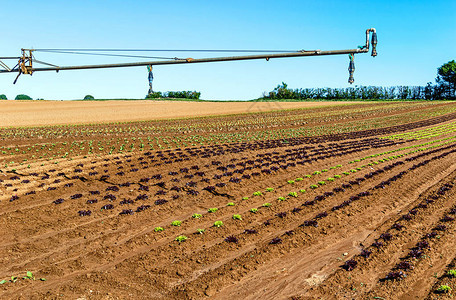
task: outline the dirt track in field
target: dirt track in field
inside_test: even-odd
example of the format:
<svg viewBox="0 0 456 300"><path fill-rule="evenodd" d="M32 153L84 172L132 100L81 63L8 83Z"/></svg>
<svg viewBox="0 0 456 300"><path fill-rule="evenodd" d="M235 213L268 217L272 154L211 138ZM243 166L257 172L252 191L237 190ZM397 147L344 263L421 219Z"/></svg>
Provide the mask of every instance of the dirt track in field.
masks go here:
<svg viewBox="0 0 456 300"><path fill-rule="evenodd" d="M29 126L75 124L100 123L147 120L188 117L258 112L282 109L305 108L351 103L349 102L247 102L197 102L175 101L152 101L148 100L126 101L117 101L0 101L1 116L0 121L0 127L19 126Z"/></svg>

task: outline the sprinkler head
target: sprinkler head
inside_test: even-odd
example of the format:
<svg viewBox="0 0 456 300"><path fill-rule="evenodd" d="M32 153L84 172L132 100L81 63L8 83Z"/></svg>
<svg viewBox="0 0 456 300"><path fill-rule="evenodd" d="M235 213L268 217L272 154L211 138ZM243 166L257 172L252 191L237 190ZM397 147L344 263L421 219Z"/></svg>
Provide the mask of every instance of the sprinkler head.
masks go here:
<svg viewBox="0 0 456 300"><path fill-rule="evenodd" d="M371 43L372 45L372 51L371 56L375 57L376 55L377 57L376 45L377 47L377 36L376 32L373 32L372 35Z"/></svg>

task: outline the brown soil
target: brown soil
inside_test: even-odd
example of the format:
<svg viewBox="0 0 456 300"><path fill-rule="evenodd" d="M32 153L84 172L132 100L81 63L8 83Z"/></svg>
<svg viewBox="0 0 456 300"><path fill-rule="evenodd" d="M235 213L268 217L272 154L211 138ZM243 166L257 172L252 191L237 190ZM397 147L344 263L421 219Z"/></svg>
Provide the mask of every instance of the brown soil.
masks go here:
<svg viewBox="0 0 456 300"><path fill-rule="evenodd" d="M455 280L444 274L456 265L456 221L452 220L456 213L456 141L452 131L420 140L394 140L379 138L386 135L452 124L456 116L449 114L442 117L370 131L337 134L315 138L300 137L283 140L254 141L158 151L137 151L125 154L76 156L55 164L53 160L37 159L26 153L18 158L28 157L28 161L12 170L5 167L0 174L0 279L7 281L0 286L0 299L198 299L211 297L217 299L404 299L437 299L437 288L446 283L456 290ZM402 261L409 261L414 268L403 272L408 276L397 280L383 280ZM409 258L409 253L421 241L429 242L419 258ZM35 137L27 139L12 138L1 143L33 145ZM351 258L358 263L352 271L340 267ZM43 143L51 143L59 138L41 137ZM362 248L373 252L366 258L360 256ZM31 270L36 280L22 279ZM180 234L189 238L183 242L174 241ZM80 211L92 211L89 216L80 216ZM183 221L179 226L170 226L174 220ZM20 276L17 281L11 283L10 276ZM224 225L218 228L213 225L220 220ZM405 228L395 229L393 224L402 224ZM232 219L235 214L241 215L242 220ZM216 212L209 213L208 208L219 208ZM156 232L155 227L163 227L164 231ZM200 218L191 217L196 213L201 214ZM435 231L437 236L425 236ZM197 229L206 229L202 235Z"/></svg>
<svg viewBox="0 0 456 300"><path fill-rule="evenodd" d="M150 100L122 101L117 101L0 101L0 109L2 116L0 123L0 127L19 126L57 125L64 124L84 124L91 123L131 121L174 118L243 113L248 112L256 112L285 109L318 107L323 106L329 106L342 103L338 102L232 102L225 103L221 102L197 102L175 101L154 101ZM343 102L347 103L357 103L355 102Z"/></svg>

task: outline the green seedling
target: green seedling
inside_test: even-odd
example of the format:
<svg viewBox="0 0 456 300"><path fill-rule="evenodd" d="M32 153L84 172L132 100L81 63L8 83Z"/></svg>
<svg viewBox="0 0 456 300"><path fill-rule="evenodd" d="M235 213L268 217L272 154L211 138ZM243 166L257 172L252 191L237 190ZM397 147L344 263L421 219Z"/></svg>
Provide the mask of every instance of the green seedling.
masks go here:
<svg viewBox="0 0 456 300"><path fill-rule="evenodd" d="M303 193L307 192L306 191L305 189L302 189L298 192Z"/></svg>
<svg viewBox="0 0 456 300"><path fill-rule="evenodd" d="M202 217L202 215L197 213L194 213L192 216L192 218L198 219Z"/></svg>
<svg viewBox="0 0 456 300"><path fill-rule="evenodd" d="M160 227L155 227L154 230L155 232L159 232L164 231L164 228Z"/></svg>
<svg viewBox="0 0 456 300"><path fill-rule="evenodd" d="M452 291L450 290L452 290L450 286L446 285L442 285L438 287L436 291L438 293L448 293Z"/></svg>
<svg viewBox="0 0 456 300"><path fill-rule="evenodd" d="M172 221L171 225L174 226L181 226L182 221L174 220L176 221Z"/></svg>
<svg viewBox="0 0 456 300"><path fill-rule="evenodd" d="M269 207L273 204L269 203L265 203L261 206L265 207Z"/></svg>
<svg viewBox="0 0 456 300"><path fill-rule="evenodd" d="M35 278L32 272L31 271L27 271L27 275L22 278L24 279L28 279L35 280Z"/></svg>
<svg viewBox="0 0 456 300"><path fill-rule="evenodd" d="M228 205L226 206L234 206L236 205L232 202L230 202L226 204Z"/></svg>
<svg viewBox="0 0 456 300"><path fill-rule="evenodd" d="M217 211L219 209L217 208L209 208L208 211L209 213L213 213Z"/></svg>
<svg viewBox="0 0 456 300"><path fill-rule="evenodd" d="M289 184L293 184L296 182L293 180L288 180L287 183Z"/></svg>
<svg viewBox="0 0 456 300"><path fill-rule="evenodd" d="M284 197L278 197L278 200L280 201L284 201L287 199Z"/></svg>
<svg viewBox="0 0 456 300"><path fill-rule="evenodd" d="M247 197L243 197L242 200L248 200L250 198L246 196Z"/></svg>
<svg viewBox="0 0 456 300"><path fill-rule="evenodd" d="M263 192L257 191L253 193L253 196L260 196L263 194L261 193Z"/></svg>
<svg viewBox="0 0 456 300"><path fill-rule="evenodd" d="M447 274L449 277L456 277L456 269L452 269L448 271Z"/></svg>
<svg viewBox="0 0 456 300"><path fill-rule="evenodd" d="M196 230L198 232L196 233L203 234L204 234L205 230L206 229L200 229L200 228Z"/></svg>
<svg viewBox="0 0 456 300"><path fill-rule="evenodd" d="M298 196L297 192L290 192L288 195L292 197L298 197Z"/></svg>
<svg viewBox="0 0 456 300"><path fill-rule="evenodd" d="M251 208L249 211L253 213L255 213L259 210L256 208Z"/></svg>
<svg viewBox="0 0 456 300"><path fill-rule="evenodd" d="M177 237L176 238L175 240L179 242L183 242L187 240L188 238L188 237L181 235Z"/></svg>
<svg viewBox="0 0 456 300"><path fill-rule="evenodd" d="M224 225L222 221L215 221L214 224L215 227L219 228L223 226Z"/></svg>
<svg viewBox="0 0 456 300"><path fill-rule="evenodd" d="M271 192L275 190L272 188L266 188L266 189L267 192Z"/></svg>
<svg viewBox="0 0 456 300"><path fill-rule="evenodd" d="M235 214L231 217L235 220L242 220L242 219L241 215L237 214Z"/></svg>

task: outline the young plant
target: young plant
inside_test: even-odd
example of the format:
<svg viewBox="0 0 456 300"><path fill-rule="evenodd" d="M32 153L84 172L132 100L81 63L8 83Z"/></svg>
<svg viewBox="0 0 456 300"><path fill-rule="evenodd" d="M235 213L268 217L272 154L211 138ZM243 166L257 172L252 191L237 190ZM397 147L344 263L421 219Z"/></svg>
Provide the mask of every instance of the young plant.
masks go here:
<svg viewBox="0 0 456 300"><path fill-rule="evenodd" d="M307 191L304 189L299 190L300 193L305 193Z"/></svg>
<svg viewBox="0 0 456 300"><path fill-rule="evenodd" d="M214 224L215 227L219 228L223 226L224 225L222 221L215 221Z"/></svg>
<svg viewBox="0 0 456 300"><path fill-rule="evenodd" d="M235 214L231 217L235 220L242 220L242 219L241 215L237 214Z"/></svg>
<svg viewBox="0 0 456 300"><path fill-rule="evenodd" d="M209 213L213 213L217 211L219 209L217 208L209 208L208 211Z"/></svg>
<svg viewBox="0 0 456 300"><path fill-rule="evenodd" d="M204 234L205 230L205 229L198 228L196 231L198 234Z"/></svg>
<svg viewBox="0 0 456 300"><path fill-rule="evenodd" d="M187 240L188 238L188 237L181 235L175 238L175 240L179 242L183 242Z"/></svg>
<svg viewBox="0 0 456 300"><path fill-rule="evenodd" d="M273 204L269 203L265 203L261 206L265 207L269 207Z"/></svg>
<svg viewBox="0 0 456 300"><path fill-rule="evenodd" d="M287 199L284 197L278 197L278 200L280 201L284 201Z"/></svg>
<svg viewBox="0 0 456 300"><path fill-rule="evenodd" d="M293 184L296 182L293 180L288 180L287 183L289 184Z"/></svg>
<svg viewBox="0 0 456 300"><path fill-rule="evenodd" d="M253 213L255 213L259 210L256 208L251 208L249 211Z"/></svg>
<svg viewBox="0 0 456 300"><path fill-rule="evenodd" d="M296 178L295 181L298 182L305 180L304 179L300 177L301 178Z"/></svg>
<svg viewBox="0 0 456 300"><path fill-rule="evenodd" d="M234 206L236 205L232 202L230 202L226 204L228 205L226 206Z"/></svg>
<svg viewBox="0 0 456 300"><path fill-rule="evenodd" d="M192 216L192 218L198 219L202 217L202 215L197 213L194 213Z"/></svg>
<svg viewBox="0 0 456 300"><path fill-rule="evenodd" d="M298 197L298 196L297 192L290 192L288 195L292 197Z"/></svg>
<svg viewBox="0 0 456 300"><path fill-rule="evenodd" d="M159 232L164 231L164 228L160 227L155 227L154 230L155 232Z"/></svg>
<svg viewBox="0 0 456 300"><path fill-rule="evenodd" d="M325 181L319 181L318 184L321 185L325 185L326 184Z"/></svg>
<svg viewBox="0 0 456 300"><path fill-rule="evenodd" d="M456 269L452 269L448 271L447 274L449 277L456 277Z"/></svg>
<svg viewBox="0 0 456 300"><path fill-rule="evenodd" d="M275 190L272 188L266 188L266 189L267 192L271 192Z"/></svg>
<svg viewBox="0 0 456 300"><path fill-rule="evenodd" d="M318 188L318 185L313 184L311 185L310 186L311 189L315 189Z"/></svg>
<svg viewBox="0 0 456 300"><path fill-rule="evenodd" d="M253 196L262 196L262 192L261 191L257 191L253 193Z"/></svg>
<svg viewBox="0 0 456 300"><path fill-rule="evenodd" d="M437 288L436 293L450 293L452 289L451 288L450 286L446 285L441 285Z"/></svg>
<svg viewBox="0 0 456 300"><path fill-rule="evenodd" d="M31 271L27 271L27 275L22 278L24 279L28 279L35 280L35 277Z"/></svg>
<svg viewBox="0 0 456 300"><path fill-rule="evenodd" d="M174 220L176 221L172 221L171 225L174 226L179 226L177 227L181 226L182 221Z"/></svg>
<svg viewBox="0 0 456 300"><path fill-rule="evenodd" d="M241 199L243 200L248 200L250 198L246 196Z"/></svg>

